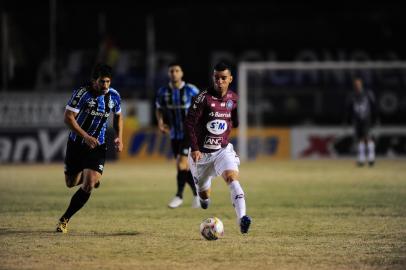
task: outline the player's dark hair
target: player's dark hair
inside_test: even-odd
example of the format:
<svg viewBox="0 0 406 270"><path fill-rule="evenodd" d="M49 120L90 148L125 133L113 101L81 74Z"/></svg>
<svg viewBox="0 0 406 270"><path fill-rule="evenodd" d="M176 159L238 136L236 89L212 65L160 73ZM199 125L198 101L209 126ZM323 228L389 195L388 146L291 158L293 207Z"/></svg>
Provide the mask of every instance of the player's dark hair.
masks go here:
<svg viewBox="0 0 406 270"><path fill-rule="evenodd" d="M170 68L174 66L178 66L182 68L182 65L178 62L172 62L170 63L169 63L167 67Z"/></svg>
<svg viewBox="0 0 406 270"><path fill-rule="evenodd" d="M99 63L93 68L91 78L94 80L96 80L101 77L107 77L111 79L112 77L112 68L108 65Z"/></svg>
<svg viewBox="0 0 406 270"><path fill-rule="evenodd" d="M230 66L226 63L224 62L220 62L218 63L214 66L214 70L217 71L222 71L229 70L231 73L231 69Z"/></svg>

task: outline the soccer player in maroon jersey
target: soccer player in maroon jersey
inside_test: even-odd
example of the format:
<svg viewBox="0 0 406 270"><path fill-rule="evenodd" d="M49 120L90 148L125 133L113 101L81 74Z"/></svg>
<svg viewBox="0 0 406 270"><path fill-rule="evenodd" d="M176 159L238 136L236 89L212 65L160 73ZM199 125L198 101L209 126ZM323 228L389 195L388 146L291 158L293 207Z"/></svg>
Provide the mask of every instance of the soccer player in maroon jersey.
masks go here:
<svg viewBox="0 0 406 270"><path fill-rule="evenodd" d="M191 170L197 189L200 200L201 208L207 209L210 202L211 182L212 178L221 175L229 187L231 196L232 203L235 209L241 233L247 233L251 223L251 218L246 215L246 205L244 192L238 180L239 165L240 161L229 140L229 137L232 127L238 127L237 102L238 98L237 94L229 90L229 86L233 79L230 68L227 64L221 62L214 66L213 81L213 86L194 97L193 104L187 115L185 122L186 132L189 138L191 148L188 159Z"/></svg>

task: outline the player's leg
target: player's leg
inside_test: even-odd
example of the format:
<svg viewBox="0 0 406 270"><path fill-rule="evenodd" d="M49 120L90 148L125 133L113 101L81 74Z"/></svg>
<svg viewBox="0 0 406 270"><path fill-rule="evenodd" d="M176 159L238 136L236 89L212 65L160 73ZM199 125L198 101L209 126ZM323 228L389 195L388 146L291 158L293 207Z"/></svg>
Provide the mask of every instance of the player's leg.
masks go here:
<svg viewBox="0 0 406 270"><path fill-rule="evenodd" d="M240 184L239 180L239 172L238 167L240 163L239 159L234 150L233 151L233 146L229 144L216 159L215 166L217 172L221 173L221 175L229 187L231 200L233 206L235 210L238 222L239 222L241 233L247 233L249 229L251 222L251 218L246 215L246 207L245 194Z"/></svg>
<svg viewBox="0 0 406 270"><path fill-rule="evenodd" d="M365 151L365 141L363 140L359 140L358 143L358 158L357 162L358 166L363 166L365 162L366 158Z"/></svg>
<svg viewBox="0 0 406 270"><path fill-rule="evenodd" d="M374 165L375 161L375 144L373 139L372 139L368 129L366 136L366 143L368 151L368 163L370 167Z"/></svg>
<svg viewBox="0 0 406 270"><path fill-rule="evenodd" d="M375 144L373 140L371 138L368 142L367 147L368 145L368 160L369 166L373 166L375 162Z"/></svg>
<svg viewBox="0 0 406 270"><path fill-rule="evenodd" d="M72 197L69 205L65 212L60 219L60 226L57 227L57 231L67 233L67 224L73 215L81 209L85 205L89 198L92 190L97 182L101 179L101 173L90 169L85 169L83 172L83 183Z"/></svg>
<svg viewBox="0 0 406 270"><path fill-rule="evenodd" d="M365 137L365 133L364 126L362 123L358 123L356 126L356 137L358 141L358 145L357 151L358 149L357 165L361 167L363 166L366 160L366 156L365 152L366 150Z"/></svg>
<svg viewBox="0 0 406 270"><path fill-rule="evenodd" d="M104 167L106 150L105 145L102 145L90 151L82 151L80 156L76 156L76 160L81 160L80 166L84 167L82 174L83 183L72 197L69 205L65 212L59 220L56 231L66 233L67 231L67 225L71 217L85 205L88 200L90 196L91 191L100 180ZM65 173L71 175L69 170L76 170L79 168L69 168L69 166L66 166Z"/></svg>
<svg viewBox="0 0 406 270"><path fill-rule="evenodd" d="M83 179L83 171L82 173L83 167L82 158L77 157L82 157L84 153L82 149L72 141L68 140L66 151L65 160L65 167L64 169L66 186L70 188L75 186L80 183ZM67 233L67 226L69 219L62 215L58 222L56 229L57 232ZM71 200L73 200L73 196Z"/></svg>
<svg viewBox="0 0 406 270"><path fill-rule="evenodd" d="M198 163L195 163L191 157L190 152L188 158L188 163L194 182L199 201L200 207L204 209L207 209L210 203L211 183L213 176L215 176L215 172L213 164L209 161L204 154L202 158Z"/></svg>
<svg viewBox="0 0 406 270"><path fill-rule="evenodd" d="M198 198L195 185L192 174L189 168L188 161L187 152L188 154L188 149L186 149L186 152L181 151L183 153L179 155L177 159L177 165L178 173L190 187L192 191L193 195L192 206L194 208L199 208L200 206L199 198ZM186 153L186 155L183 154Z"/></svg>
<svg viewBox="0 0 406 270"><path fill-rule="evenodd" d="M83 178L82 173L83 168L82 159L80 158L83 154L83 149L73 142L68 139L65 157L64 164L65 183L68 188L71 188L80 184L83 182Z"/></svg>
<svg viewBox="0 0 406 270"><path fill-rule="evenodd" d="M177 174L176 178L177 180L177 190L175 195L168 204L169 209L170 208L176 208L180 206L183 202L183 194L184 188L186 183L184 175L179 169L179 164L178 166L179 160L179 152L180 144L179 140L171 140L171 143L173 154L176 158Z"/></svg>
<svg viewBox="0 0 406 270"><path fill-rule="evenodd" d="M72 175L69 175L65 174L65 182L67 187L70 188L74 187L75 186L79 185L83 183L83 176L82 172L77 173Z"/></svg>

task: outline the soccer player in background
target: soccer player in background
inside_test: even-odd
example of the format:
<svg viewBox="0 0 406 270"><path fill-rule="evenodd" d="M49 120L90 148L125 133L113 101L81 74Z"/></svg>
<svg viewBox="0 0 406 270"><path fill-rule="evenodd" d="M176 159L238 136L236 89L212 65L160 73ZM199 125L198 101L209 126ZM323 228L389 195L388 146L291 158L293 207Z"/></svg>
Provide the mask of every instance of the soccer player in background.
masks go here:
<svg viewBox="0 0 406 270"><path fill-rule="evenodd" d="M357 152L358 152L357 165L359 166L363 166L367 158L369 166L373 166L375 162L375 144L370 134L370 129L377 119L377 111L374 93L364 88L363 80L359 77L355 77L353 80L354 93L351 94L347 102L347 122L352 122L354 129L358 145Z"/></svg>
<svg viewBox="0 0 406 270"><path fill-rule="evenodd" d="M189 156L189 163L197 188L200 199L200 204L203 209L207 209L210 202L211 182L213 177L221 175L229 187L232 205L234 206L241 233L247 233L251 223L251 218L246 215L246 205L244 192L238 180L239 167L240 161L229 140L229 136L232 127L238 127L237 102L238 98L237 94L229 90L229 86L233 79L230 68L227 64L220 62L214 67L213 80L214 85L194 98L193 105L188 114L185 123L190 141L191 149Z"/></svg>
<svg viewBox="0 0 406 270"><path fill-rule="evenodd" d="M170 133L171 143L173 154L176 159L177 175L177 191L175 195L168 204L168 208L178 208L183 202L183 195L185 184L188 183L193 193L192 208L199 208L200 204L197 195L196 190L188 164L187 158L189 151L189 143L186 139L184 132L184 120L191 105L192 97L200 92L194 85L186 83L182 80L183 76L183 70L179 63L172 63L168 65L168 73L169 81L168 85L160 88L157 93L155 105L156 107L156 117L159 130L164 133Z"/></svg>
<svg viewBox="0 0 406 270"><path fill-rule="evenodd" d="M91 194L92 189L99 186L104 167L106 155L106 135L107 121L110 114L114 114L114 128L116 132L115 145L117 151L121 152L123 148L122 138L123 122L121 114L120 99L119 93L114 89L110 87L112 76L112 68L103 64L97 64L92 72L91 83L76 90L68 102L65 110L64 121L71 131L67 143L64 172L66 185L70 188L79 185L81 185L72 197L69 205L65 213L61 216L57 225L56 232L67 233L67 225L72 216L85 205Z"/></svg>

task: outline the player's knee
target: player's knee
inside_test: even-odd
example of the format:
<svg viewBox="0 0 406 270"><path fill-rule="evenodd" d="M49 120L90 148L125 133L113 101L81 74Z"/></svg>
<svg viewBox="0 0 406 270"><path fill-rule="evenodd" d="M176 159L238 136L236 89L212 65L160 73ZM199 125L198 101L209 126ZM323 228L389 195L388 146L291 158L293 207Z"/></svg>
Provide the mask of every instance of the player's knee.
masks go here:
<svg viewBox="0 0 406 270"><path fill-rule="evenodd" d="M99 177L91 175L92 176L88 176L83 183L82 187L84 191L88 192L92 192L91 191L99 181L100 180Z"/></svg>
<svg viewBox="0 0 406 270"><path fill-rule="evenodd" d="M223 177L227 184L229 184L234 181L238 179L238 173L233 171L228 171L223 174Z"/></svg>
<svg viewBox="0 0 406 270"><path fill-rule="evenodd" d="M225 180L227 183L228 184L229 184L234 181L237 180L236 177L231 176L227 176L225 179Z"/></svg>
<svg viewBox="0 0 406 270"><path fill-rule="evenodd" d="M88 184L84 183L81 188L86 192L89 193L92 191L93 188L94 187Z"/></svg>

